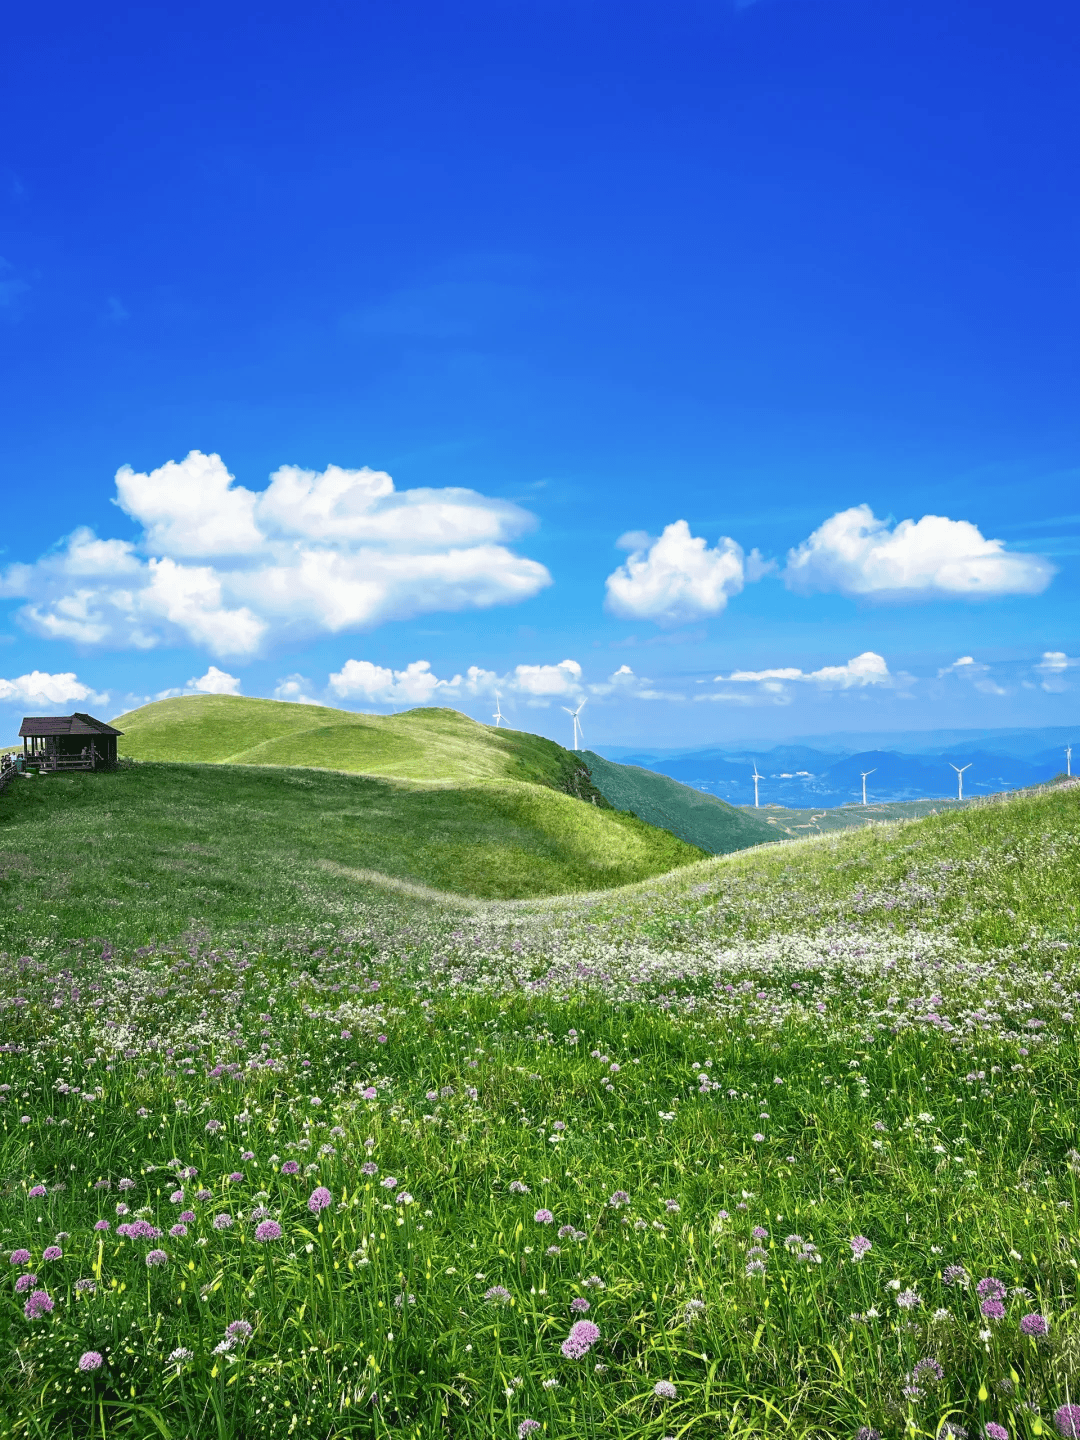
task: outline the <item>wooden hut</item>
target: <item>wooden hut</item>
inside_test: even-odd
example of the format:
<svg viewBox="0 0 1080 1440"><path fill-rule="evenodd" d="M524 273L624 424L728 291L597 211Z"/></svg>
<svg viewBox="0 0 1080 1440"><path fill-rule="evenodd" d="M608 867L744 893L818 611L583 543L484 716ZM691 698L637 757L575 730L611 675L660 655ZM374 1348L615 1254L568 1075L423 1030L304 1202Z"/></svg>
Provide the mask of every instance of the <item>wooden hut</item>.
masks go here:
<svg viewBox="0 0 1080 1440"><path fill-rule="evenodd" d="M68 716L24 717L19 734L23 741L23 767L38 767L44 771L113 769L117 763L117 738L124 733L87 714L77 712Z"/></svg>

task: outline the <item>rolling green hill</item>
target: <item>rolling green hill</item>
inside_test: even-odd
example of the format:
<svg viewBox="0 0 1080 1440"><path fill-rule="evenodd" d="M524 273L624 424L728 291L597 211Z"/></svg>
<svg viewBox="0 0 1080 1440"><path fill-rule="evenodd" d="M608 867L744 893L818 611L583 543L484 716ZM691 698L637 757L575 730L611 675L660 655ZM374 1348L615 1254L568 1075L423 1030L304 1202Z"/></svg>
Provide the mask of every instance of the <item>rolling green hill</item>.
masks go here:
<svg viewBox="0 0 1080 1440"><path fill-rule="evenodd" d="M0 953L28 926L59 935L112 934L125 939L140 930L173 937L192 923L271 926L345 919L376 892L420 886L464 896L507 899L599 890L655 876L702 859L702 852L634 817L584 802L546 786L511 779L429 784L311 770L148 762L102 774L71 773L16 781L0 799Z"/></svg>
<svg viewBox="0 0 1080 1440"><path fill-rule="evenodd" d="M579 759L554 742L532 734L482 725L455 710L423 707L394 716L359 714L325 707L235 696L196 696L156 702L120 716L110 723L125 732L118 753L137 760L313 767L409 780L461 782L507 778L543 785L604 803L592 790Z"/></svg>
<svg viewBox="0 0 1080 1440"><path fill-rule="evenodd" d="M616 810L633 813L650 824L666 830L709 853L723 854L778 840L777 830L764 819L658 773L609 761L589 750L582 753L594 784Z"/></svg>

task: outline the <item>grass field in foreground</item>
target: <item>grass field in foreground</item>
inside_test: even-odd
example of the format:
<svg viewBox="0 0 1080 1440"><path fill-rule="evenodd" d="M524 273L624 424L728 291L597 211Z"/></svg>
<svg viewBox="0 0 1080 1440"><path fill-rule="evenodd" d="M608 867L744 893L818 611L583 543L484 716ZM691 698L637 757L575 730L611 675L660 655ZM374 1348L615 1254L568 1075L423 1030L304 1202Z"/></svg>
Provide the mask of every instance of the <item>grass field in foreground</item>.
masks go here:
<svg viewBox="0 0 1080 1440"><path fill-rule="evenodd" d="M8 1259L0 1371L0 1434L39 1437L470 1437L648 1440L761 1435L1034 1437L1074 1431L1080 1349L1078 1200L1080 789L719 858L620 891L459 912L374 893L289 931L208 925L162 944L111 944L108 928L61 943L27 919L0 971L0 1231Z"/></svg>

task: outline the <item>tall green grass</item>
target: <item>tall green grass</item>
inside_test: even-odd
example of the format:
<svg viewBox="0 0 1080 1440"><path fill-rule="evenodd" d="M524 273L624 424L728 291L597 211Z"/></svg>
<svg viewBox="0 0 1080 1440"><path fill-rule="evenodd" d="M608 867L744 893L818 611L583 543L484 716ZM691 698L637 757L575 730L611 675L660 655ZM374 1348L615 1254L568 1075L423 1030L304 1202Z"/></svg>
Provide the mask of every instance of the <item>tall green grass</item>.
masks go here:
<svg viewBox="0 0 1080 1440"><path fill-rule="evenodd" d="M905 1435L1042 1436L1079 1390L1077 980L1080 817L1074 791L707 862L615 893L450 911L401 896L371 897L278 925L273 894L264 931L207 924L159 944L114 946L108 936L9 931L0 1029L0 1216L6 1253L31 1252L7 1267L0 1435L63 1436L585 1437ZM599 1328L586 1353L562 1350L577 1317ZM22 1310L33 1289L46 1289L53 1309L29 1319ZM143 1239L117 1234L137 1216L163 1233Z"/></svg>

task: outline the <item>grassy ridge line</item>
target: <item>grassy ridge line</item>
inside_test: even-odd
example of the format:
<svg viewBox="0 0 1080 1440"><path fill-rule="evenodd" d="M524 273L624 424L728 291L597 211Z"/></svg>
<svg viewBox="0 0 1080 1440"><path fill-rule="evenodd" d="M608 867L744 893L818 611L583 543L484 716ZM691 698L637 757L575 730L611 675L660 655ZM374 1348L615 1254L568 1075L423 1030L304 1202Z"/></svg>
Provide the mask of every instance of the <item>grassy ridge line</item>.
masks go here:
<svg viewBox="0 0 1080 1440"><path fill-rule="evenodd" d="M141 760L308 767L411 780L471 781L489 779L512 779L547 786L603 806L606 802L590 785L579 758L552 741L531 734L482 725L451 709L422 708L392 716L360 714L324 707L233 696L197 696L157 702L117 717L112 723L125 732L119 746L120 755Z"/></svg>
<svg viewBox="0 0 1080 1440"><path fill-rule="evenodd" d="M714 796L698 791L666 776L635 766L628 766L609 761L591 751L584 751L583 755L594 783L616 810L631 812L650 824L666 830L712 854L724 854L758 844L775 842L778 837L765 821L743 811Z"/></svg>

